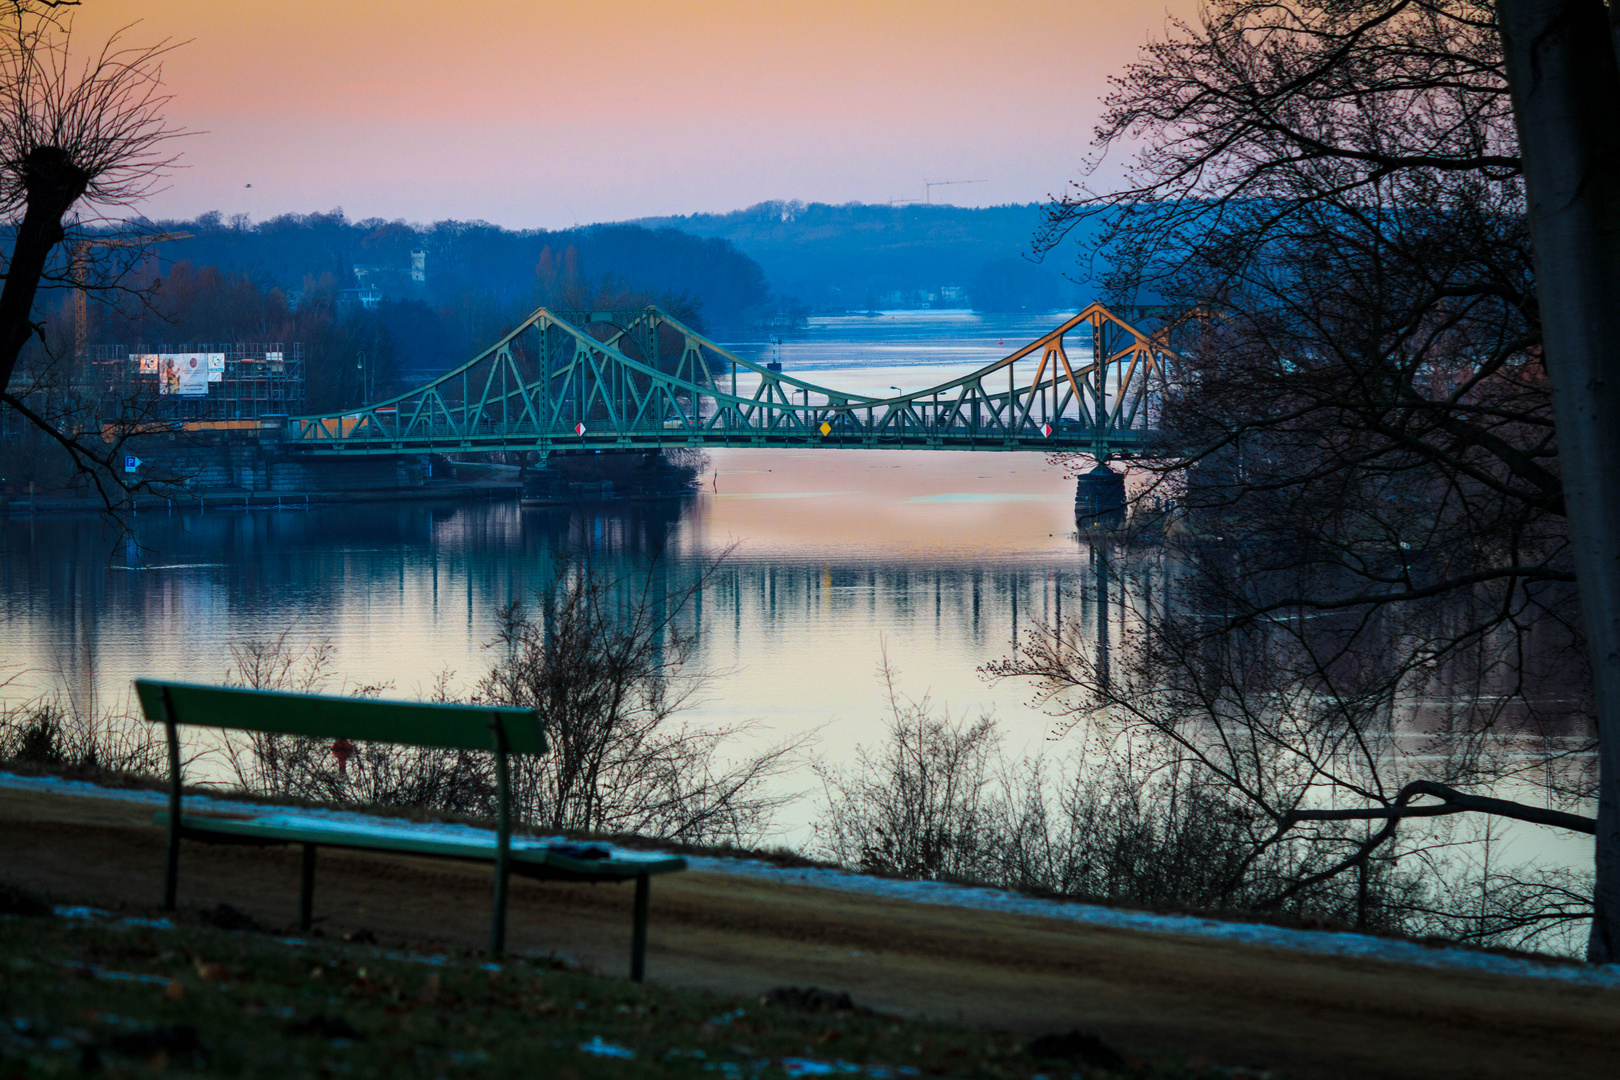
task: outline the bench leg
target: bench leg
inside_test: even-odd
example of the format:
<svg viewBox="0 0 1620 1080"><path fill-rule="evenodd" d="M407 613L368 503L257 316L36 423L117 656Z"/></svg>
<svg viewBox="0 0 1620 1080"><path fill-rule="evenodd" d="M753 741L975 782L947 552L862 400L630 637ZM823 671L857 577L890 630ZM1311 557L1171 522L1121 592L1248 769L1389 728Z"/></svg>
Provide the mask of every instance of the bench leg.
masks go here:
<svg viewBox="0 0 1620 1080"><path fill-rule="evenodd" d="M312 926L314 881L317 845L305 842L302 846L302 868L300 894L299 923L301 931L308 932Z"/></svg>
<svg viewBox="0 0 1620 1080"><path fill-rule="evenodd" d="M490 946L490 951L492 958L498 959L503 955L506 936L507 912L509 881L509 869L504 859L498 859L494 871L494 890Z"/></svg>
<svg viewBox="0 0 1620 1080"><path fill-rule="evenodd" d="M641 873L636 878L633 912L633 928L630 977L633 982L644 982L644 975L650 884L649 874Z"/></svg>
<svg viewBox="0 0 1620 1080"><path fill-rule="evenodd" d="M171 823L168 834L162 911L175 911L177 903L178 865L180 850L180 836L178 827L174 820L175 816L171 812Z"/></svg>
<svg viewBox="0 0 1620 1080"><path fill-rule="evenodd" d="M490 723L495 740L495 761L497 785L497 842L494 870L494 889L490 944L490 955L497 960L503 955L506 936L506 929L510 858L511 805L508 765L508 751L504 729L495 719Z"/></svg>
<svg viewBox="0 0 1620 1080"><path fill-rule="evenodd" d="M183 783L178 734L168 687L162 689L162 702L164 711L170 778L168 805L169 823L164 883L163 911L175 911L177 902L178 867L182 821L182 789Z"/></svg>

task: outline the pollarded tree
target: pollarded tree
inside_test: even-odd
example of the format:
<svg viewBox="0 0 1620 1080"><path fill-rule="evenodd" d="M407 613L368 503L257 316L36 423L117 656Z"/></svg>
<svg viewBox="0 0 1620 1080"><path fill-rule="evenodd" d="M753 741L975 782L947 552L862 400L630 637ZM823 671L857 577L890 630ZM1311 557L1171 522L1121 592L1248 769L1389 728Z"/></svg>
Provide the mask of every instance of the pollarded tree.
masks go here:
<svg viewBox="0 0 1620 1080"><path fill-rule="evenodd" d="M161 61L172 46L129 47L116 35L82 61L70 50L72 31L67 0L6 0L0 7L0 213L7 220L11 246L4 259L4 285L0 289L0 401L64 450L78 468L90 474L109 500L126 483L113 468L127 434L139 431L147 419L141 402L126 402L111 444L102 437L98 417L65 390L72 377L44 334L35 307L41 287L85 286L115 289L116 273L91 282L75 279L75 261L64 250L77 224L131 205L147 193L171 160L164 147L176 133L162 118L168 98L161 90ZM30 341L38 341L43 359L24 384L14 382L19 360ZM122 247L120 264L128 266L138 248Z"/></svg>

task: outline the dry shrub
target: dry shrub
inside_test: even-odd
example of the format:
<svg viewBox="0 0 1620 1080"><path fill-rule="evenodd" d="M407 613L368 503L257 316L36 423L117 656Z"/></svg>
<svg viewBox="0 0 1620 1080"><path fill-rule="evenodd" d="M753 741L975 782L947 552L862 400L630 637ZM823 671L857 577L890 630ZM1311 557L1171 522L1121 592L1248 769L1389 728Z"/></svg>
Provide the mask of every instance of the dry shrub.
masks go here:
<svg viewBox="0 0 1620 1080"><path fill-rule="evenodd" d="M519 822L547 829L650 836L692 843L752 843L764 834L783 798L764 792L765 780L785 769L798 744L784 744L733 762L722 753L741 728L703 728L681 720L711 677L690 667L696 636L684 625L691 601L713 573L715 563L702 567L692 581L672 585L657 559L642 573L611 580L587 562L563 558L533 610L516 600L500 609L494 661L470 695L458 695L444 671L426 696L433 701L525 706L540 714L550 746L547 754L512 761L513 811ZM317 801L396 806L486 816L495 813L494 759L487 753L361 742L341 766L331 740L267 733L230 733L223 752L239 784L252 792ZM336 682L335 656L329 641L299 645L285 632L275 638L234 646L226 683L250 688L311 693L325 691ZM350 694L375 696L387 687L346 687Z"/></svg>
<svg viewBox="0 0 1620 1080"><path fill-rule="evenodd" d="M121 710L91 708L85 712L65 702L61 695L49 695L12 705L0 705L0 761L42 768L89 779L112 774L160 775L164 767L164 744L140 718Z"/></svg>

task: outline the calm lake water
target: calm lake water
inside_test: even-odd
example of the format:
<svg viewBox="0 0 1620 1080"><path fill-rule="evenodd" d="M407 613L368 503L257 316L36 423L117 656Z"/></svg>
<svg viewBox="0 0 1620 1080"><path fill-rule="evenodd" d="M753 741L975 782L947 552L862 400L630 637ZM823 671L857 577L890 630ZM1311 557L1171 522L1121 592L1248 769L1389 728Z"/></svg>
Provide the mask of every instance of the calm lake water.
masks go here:
<svg viewBox="0 0 1620 1080"><path fill-rule="evenodd" d="M288 633L291 642L331 641L342 677L352 684L389 684L399 696L413 696L443 670L466 688L487 668L498 606L537 595L559 550L585 544L614 567L629 567L657 551L672 578L729 549L725 564L694 605L702 669L719 672L692 718L706 724L751 724L744 746L812 735L815 753L840 762L881 733L885 694L877 669L885 648L904 692L972 716L990 709L1000 718L1009 752L1040 749L1052 719L1027 705L1027 687L985 682L978 666L1007 654L1019 630L1058 619L1089 568L1089 552L1074 536L1073 480L1041 454L825 450L711 450L703 493L675 504L604 502L579 511L520 509L514 502L361 504L299 511L190 510L139 516L133 542L120 542L94 517L0 518L0 632L12 698L61 687L83 705L119 703L138 675L214 682L228 670L231 646ZM745 356L780 359L788 372L841 389L870 393L935 384L989 362L1055 325L1063 316L982 317L960 312L910 312L814 321L806 334L784 340L732 343ZM799 838L814 809L805 801L782 814L788 840ZM807 789L808 772L790 782Z"/></svg>
<svg viewBox="0 0 1620 1080"><path fill-rule="evenodd" d="M1072 478L1039 453L824 450L711 450L702 494L676 503L605 502L571 510L520 509L514 502L358 504L299 511L189 510L139 516L133 543L117 540L96 517L0 517L0 662L15 679L0 694L12 700L60 688L85 707L123 704L137 675L217 682L231 664L231 646L286 635L296 644L330 641L347 684L389 684L393 696L415 696L445 670L465 690L488 668L498 608L511 599L533 599L547 581L557 552L586 549L614 574L645 566L651 554L677 584L724 551L729 553L692 608L700 668L717 673L690 718L703 725L752 725L737 750L809 736L812 753L836 765L881 739L886 702L878 665L885 650L901 691L969 717L994 712L1010 754L1077 751L1074 739L1051 744L1054 718L1030 703L1030 687L984 680L979 667L1009 654L1020 631L1079 617L1081 633L1096 638L1100 595L1093 551L1075 532ZM938 384L997 358L1055 326L1063 316L982 317L962 312L898 312L813 321L807 333L782 340L731 343L743 356L781 360L787 372L838 389L877 394ZM1516 825L1507 832L1524 855L1574 867L1590 863L1590 840ZM817 810L815 776L805 767L777 782L807 796L780 812L781 841L802 844ZM1121 640L1120 605L1113 604L1110 637Z"/></svg>

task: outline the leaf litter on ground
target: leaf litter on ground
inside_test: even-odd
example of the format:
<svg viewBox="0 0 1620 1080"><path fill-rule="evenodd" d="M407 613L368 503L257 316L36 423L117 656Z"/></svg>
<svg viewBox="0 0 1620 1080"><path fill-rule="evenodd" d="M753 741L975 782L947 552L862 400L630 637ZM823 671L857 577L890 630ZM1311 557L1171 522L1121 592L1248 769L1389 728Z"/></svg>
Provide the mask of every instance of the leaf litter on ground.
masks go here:
<svg viewBox="0 0 1620 1080"><path fill-rule="evenodd" d="M173 920L23 900L10 907L34 913L0 916L0 1074L63 1078L139 1066L180 1075L233 1075L397 1077L552 1075L588 1077L710 1075L749 1077L861 1075L880 1080L915 1076L1192 1078L1249 1075L1169 1058L1133 1059L1086 1035L1088 1053L1034 1054L1028 1042L1007 1033L896 1018L861 1008L844 991L783 987L751 1002L723 995L633 983L566 968L549 956L511 958L497 965L478 955L425 954L404 942L368 945L219 928L193 917Z"/></svg>

